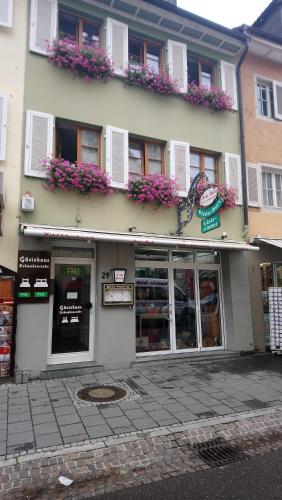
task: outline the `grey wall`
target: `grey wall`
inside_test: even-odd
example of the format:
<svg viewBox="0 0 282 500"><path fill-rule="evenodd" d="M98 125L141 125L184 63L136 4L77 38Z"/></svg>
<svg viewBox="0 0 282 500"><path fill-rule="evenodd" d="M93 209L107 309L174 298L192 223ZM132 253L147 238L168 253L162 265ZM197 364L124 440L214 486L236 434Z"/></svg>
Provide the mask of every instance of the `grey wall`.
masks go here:
<svg viewBox="0 0 282 500"><path fill-rule="evenodd" d="M225 310L227 338L227 348L234 351L252 351L254 347L251 311L250 289L248 269L248 257L247 252L235 251L230 251L225 260L226 265L228 260L228 268L223 268L225 301ZM233 319L233 328L230 328L231 318Z"/></svg>
<svg viewBox="0 0 282 500"><path fill-rule="evenodd" d="M114 368L128 365L131 361L135 360L135 309L127 306L123 307L111 306L105 307L101 307L102 301L102 283L107 281L112 282L112 280L103 280L100 274L104 271L108 271L115 267L127 268L125 282L134 282L134 245L118 244L100 243L97 247L97 295L95 333L95 346L96 350L95 359L98 363Z"/></svg>

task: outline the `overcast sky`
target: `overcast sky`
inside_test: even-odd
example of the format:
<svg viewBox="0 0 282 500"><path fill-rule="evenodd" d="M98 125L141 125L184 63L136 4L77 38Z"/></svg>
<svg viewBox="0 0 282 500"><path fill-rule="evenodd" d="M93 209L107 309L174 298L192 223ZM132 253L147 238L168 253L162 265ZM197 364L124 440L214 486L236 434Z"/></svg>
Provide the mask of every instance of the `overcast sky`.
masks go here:
<svg viewBox="0 0 282 500"><path fill-rule="evenodd" d="M231 28L244 24L251 25L272 0L237 0L233 1L223 0L177 0L177 5L182 8L222 25Z"/></svg>

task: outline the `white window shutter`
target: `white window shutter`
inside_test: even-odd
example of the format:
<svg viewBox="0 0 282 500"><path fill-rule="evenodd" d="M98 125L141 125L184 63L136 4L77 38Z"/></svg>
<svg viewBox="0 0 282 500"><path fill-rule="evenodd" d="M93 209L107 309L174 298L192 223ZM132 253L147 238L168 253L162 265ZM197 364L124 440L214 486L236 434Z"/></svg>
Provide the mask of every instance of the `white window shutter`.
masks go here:
<svg viewBox="0 0 282 500"><path fill-rule="evenodd" d="M115 74L122 76L124 75L128 64L128 26L125 24L115 20L111 18L107 18L106 27L106 44L108 52L113 62L114 66L114 70Z"/></svg>
<svg viewBox="0 0 282 500"><path fill-rule="evenodd" d="M182 142L171 140L169 145L170 167L170 177L174 180L178 186L178 195L181 197L187 197L190 184L190 150L189 143Z"/></svg>
<svg viewBox="0 0 282 500"><path fill-rule="evenodd" d="M120 189L126 189L128 184L128 131L123 129L117 128L110 126L106 126L106 170L111 180L111 186Z"/></svg>
<svg viewBox="0 0 282 500"><path fill-rule="evenodd" d="M58 16L57 0L31 0L30 23L30 36L29 47L31 51L45 55L47 55L47 45L55 39L57 35L57 14Z"/></svg>
<svg viewBox="0 0 282 500"><path fill-rule="evenodd" d="M13 11L13 0L1 0L0 3L0 26L8 27L10 28L12 27Z"/></svg>
<svg viewBox="0 0 282 500"><path fill-rule="evenodd" d="M6 143L7 123L8 101L8 96L6 96L0 95L0 160L5 160L6 158Z"/></svg>
<svg viewBox="0 0 282 500"><path fill-rule="evenodd" d="M222 90L226 91L229 94L233 101L233 106L232 106L234 110L238 110L238 101L237 88L236 71L236 67L235 65L222 60L220 65L221 69L221 76Z"/></svg>
<svg viewBox="0 0 282 500"><path fill-rule="evenodd" d="M259 207L262 205L262 198L261 175L261 166L259 165L247 163L246 165L247 173L247 180L248 202L248 206Z"/></svg>
<svg viewBox="0 0 282 500"><path fill-rule="evenodd" d="M282 82L274 81L273 82L273 92L274 108L274 112L275 118L279 119L277 120L282 120Z"/></svg>
<svg viewBox="0 0 282 500"><path fill-rule="evenodd" d="M179 89L181 93L185 93L187 90L187 45L173 40L168 40L167 48L168 52L168 63L169 73L172 78L178 82Z"/></svg>
<svg viewBox="0 0 282 500"><path fill-rule="evenodd" d="M49 114L28 110L26 117L26 132L25 155L25 166L24 171L25 175L46 178L46 170L43 161L53 156L53 145L54 123L54 116Z"/></svg>
<svg viewBox="0 0 282 500"><path fill-rule="evenodd" d="M242 205L242 184L241 163L241 159L240 155L225 153L225 173L226 181L227 185L236 189L237 191L237 196L236 205Z"/></svg>

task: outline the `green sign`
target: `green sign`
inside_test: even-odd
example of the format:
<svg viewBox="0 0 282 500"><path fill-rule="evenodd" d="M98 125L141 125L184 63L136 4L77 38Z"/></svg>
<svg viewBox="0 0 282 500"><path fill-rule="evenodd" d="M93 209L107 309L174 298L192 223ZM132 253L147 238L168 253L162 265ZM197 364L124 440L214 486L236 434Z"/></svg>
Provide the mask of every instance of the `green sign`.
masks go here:
<svg viewBox="0 0 282 500"><path fill-rule="evenodd" d="M67 265L62 267L62 275L66 277L72 277L77 278L86 276L85 275L85 267L83 266Z"/></svg>
<svg viewBox="0 0 282 500"><path fill-rule="evenodd" d="M210 217L201 221L201 232L204 233L205 233L218 228L220 227L220 218L218 214L217 214Z"/></svg>
<svg viewBox="0 0 282 500"><path fill-rule="evenodd" d="M29 292L18 292L17 297L20 298L29 298L31 297L31 293Z"/></svg>
<svg viewBox="0 0 282 500"><path fill-rule="evenodd" d="M36 298L42 297L46 297L47 299L48 295L48 291L38 291L34 292L34 297L38 297Z"/></svg>
<svg viewBox="0 0 282 500"><path fill-rule="evenodd" d="M210 217L214 214L220 209L223 204L223 200L221 198L217 198L217 199L213 204L208 207L204 208L199 208L196 215L199 217L204 218Z"/></svg>

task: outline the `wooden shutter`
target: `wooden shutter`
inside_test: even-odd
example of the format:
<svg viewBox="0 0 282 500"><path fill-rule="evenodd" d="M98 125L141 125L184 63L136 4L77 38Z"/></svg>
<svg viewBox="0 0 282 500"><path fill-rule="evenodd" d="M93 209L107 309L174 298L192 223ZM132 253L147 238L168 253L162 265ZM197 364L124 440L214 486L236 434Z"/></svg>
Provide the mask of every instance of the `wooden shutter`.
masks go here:
<svg viewBox="0 0 282 500"><path fill-rule="evenodd" d="M31 0L30 23L30 39L29 46L30 50L47 56L47 44L51 42L57 35L57 0Z"/></svg>
<svg viewBox="0 0 282 500"><path fill-rule="evenodd" d="M52 157L53 149L54 116L49 114L28 110L26 118L26 133L25 156L25 175L40 177L46 177L46 171L43 162L46 159Z"/></svg>
<svg viewBox="0 0 282 500"><path fill-rule="evenodd" d="M279 119L277 120L282 120L282 82L274 81L273 82L273 92L274 108L274 112L275 118Z"/></svg>
<svg viewBox="0 0 282 500"><path fill-rule="evenodd" d="M13 9L13 0L1 0L0 3L0 26L8 27L12 27Z"/></svg>
<svg viewBox="0 0 282 500"><path fill-rule="evenodd" d="M172 140L169 145L170 165L170 177L175 180L179 189L177 194L181 197L185 197L187 196L190 184L190 152L189 143L181 142Z"/></svg>
<svg viewBox="0 0 282 500"><path fill-rule="evenodd" d="M241 206L242 202L242 186L241 163L241 159L240 155L225 153L225 171L226 183L231 187L235 188L237 191L237 199L236 203Z"/></svg>
<svg viewBox="0 0 282 500"><path fill-rule="evenodd" d="M221 61L221 77L222 89L228 93L231 97L233 100L233 106L232 106L234 110L238 110L238 102L237 89L236 70L236 66L232 64L225 61Z"/></svg>
<svg viewBox="0 0 282 500"><path fill-rule="evenodd" d="M185 93L187 90L187 48L186 44L180 43L172 40L168 40L167 51L168 49L168 64L169 72L170 76L178 82L179 89L181 93Z"/></svg>
<svg viewBox="0 0 282 500"><path fill-rule="evenodd" d="M252 164L246 164L247 174L247 179L248 201L248 205L255 207L260 207L262 203L262 198L261 175L261 169L260 165Z"/></svg>
<svg viewBox="0 0 282 500"><path fill-rule="evenodd" d="M108 52L113 61L115 74L123 76L127 67L128 63L128 26L125 24L110 18L107 18L106 31L106 43Z"/></svg>
<svg viewBox="0 0 282 500"><path fill-rule="evenodd" d="M6 96L0 95L0 160L5 160L6 158L6 141L7 121L8 101L8 97Z"/></svg>
<svg viewBox="0 0 282 500"><path fill-rule="evenodd" d="M123 189L127 189L128 179L128 131L110 126L106 126L106 170L109 175L111 179L111 186L116 188Z"/></svg>

